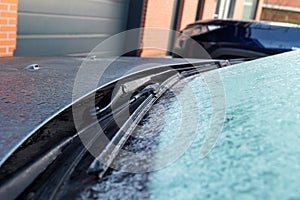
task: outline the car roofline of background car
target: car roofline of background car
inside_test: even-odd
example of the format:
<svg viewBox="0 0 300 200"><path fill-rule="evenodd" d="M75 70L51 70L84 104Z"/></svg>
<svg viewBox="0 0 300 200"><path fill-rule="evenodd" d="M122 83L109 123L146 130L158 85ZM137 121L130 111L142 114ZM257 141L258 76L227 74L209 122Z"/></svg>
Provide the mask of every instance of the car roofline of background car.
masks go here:
<svg viewBox="0 0 300 200"><path fill-rule="evenodd" d="M190 28L196 25L222 25L241 26L253 26L257 25L262 26L275 26L287 28L300 28L300 25L282 22L263 21L247 20L241 20L223 19L219 19L213 20L215 19L212 19L208 20L200 20L193 23L187 25L184 29Z"/></svg>

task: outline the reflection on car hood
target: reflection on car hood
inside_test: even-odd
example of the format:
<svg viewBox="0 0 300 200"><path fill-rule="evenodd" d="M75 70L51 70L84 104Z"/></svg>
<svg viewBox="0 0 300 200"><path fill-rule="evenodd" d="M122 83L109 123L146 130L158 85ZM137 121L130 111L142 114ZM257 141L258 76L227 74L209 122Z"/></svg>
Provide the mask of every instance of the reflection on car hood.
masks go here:
<svg viewBox="0 0 300 200"><path fill-rule="evenodd" d="M1 58L0 78L0 162L10 152L37 127L58 112L67 106L72 103L72 97L73 85L78 71L85 58L63 57L19 57L15 58ZM116 60L104 74L103 78L99 82L99 86L114 80L122 76L126 73L162 65L185 63L187 61L180 59L140 58L123 57ZM91 59L86 61L88 65L99 66L99 75L105 70L100 65L105 59ZM34 71L24 69L30 64L38 64L41 69ZM190 59L190 62L197 63L206 62L203 60L196 60ZM110 62L113 59L106 59Z"/></svg>

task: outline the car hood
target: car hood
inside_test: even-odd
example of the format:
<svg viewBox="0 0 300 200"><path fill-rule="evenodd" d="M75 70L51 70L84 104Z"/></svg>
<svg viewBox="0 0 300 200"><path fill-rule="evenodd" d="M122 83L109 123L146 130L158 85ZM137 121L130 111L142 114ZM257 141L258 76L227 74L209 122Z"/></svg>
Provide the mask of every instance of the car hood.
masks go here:
<svg viewBox="0 0 300 200"><path fill-rule="evenodd" d="M42 124L57 114L72 103L72 93L77 74L83 61L94 67L96 66L99 76L104 73L103 78L99 82L98 86L100 86L117 79L128 73L156 67L163 65L170 65L187 63L187 61L182 59L141 58L123 57L116 60L112 63L108 70L103 67L103 62L111 63L113 59L89 59L77 57L14 57L12 58L1 58L0 77L0 155L1 162L18 146ZM25 68L32 64L38 64L40 68L34 71ZM188 59L192 63L197 63L208 62L204 60Z"/></svg>

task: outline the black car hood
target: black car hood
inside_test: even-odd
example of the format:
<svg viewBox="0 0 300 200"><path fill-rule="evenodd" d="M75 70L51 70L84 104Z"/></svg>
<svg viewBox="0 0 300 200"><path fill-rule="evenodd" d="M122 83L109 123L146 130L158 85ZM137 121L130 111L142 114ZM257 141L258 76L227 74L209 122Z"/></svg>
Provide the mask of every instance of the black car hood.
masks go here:
<svg viewBox="0 0 300 200"><path fill-rule="evenodd" d="M19 57L15 58L1 58L0 61L0 108L1 112L0 117L0 163L2 163L11 152L40 125L55 115L60 111L72 103L72 94L74 82L78 71L85 58L71 57ZM137 71L163 65L182 64L188 61L181 59L140 58L121 57L113 63L105 74L105 79L98 83L100 86L121 77L130 70ZM94 66L99 66L99 75L103 72L103 68L100 63L104 61L103 59L90 59L90 64ZM35 71L27 70L26 67L32 64L38 64L41 68ZM189 62L195 63L208 62L204 60L189 59Z"/></svg>

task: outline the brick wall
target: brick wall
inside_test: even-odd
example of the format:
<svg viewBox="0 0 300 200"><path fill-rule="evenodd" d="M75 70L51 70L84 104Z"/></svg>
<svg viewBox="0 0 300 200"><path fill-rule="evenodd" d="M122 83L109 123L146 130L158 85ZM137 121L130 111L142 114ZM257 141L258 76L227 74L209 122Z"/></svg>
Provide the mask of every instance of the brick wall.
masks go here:
<svg viewBox="0 0 300 200"><path fill-rule="evenodd" d="M168 31L162 31L158 33L157 31L147 30L147 28L160 28L165 30L170 29L174 4L174 0L147 0L146 10L145 17L145 24L144 22L145 31L143 35L142 46L145 47L161 47L162 49L166 49L168 45L169 39L169 35ZM199 0L184 0L182 15L180 26L180 31L187 25L194 22L196 16L197 8ZM216 10L217 0L203 0L203 6L204 6L201 19L213 19ZM236 5L234 10L234 14L233 18L241 20L242 19L245 0L236 0ZM166 52L164 50L160 50L152 48L143 48L142 52L142 56L164 56ZM256 20L260 20L262 4L264 0L259 0L257 14L255 18Z"/></svg>
<svg viewBox="0 0 300 200"><path fill-rule="evenodd" d="M263 4L265 0L259 0L258 3L257 9L256 13L255 20L261 20L262 11L263 9L262 10Z"/></svg>
<svg viewBox="0 0 300 200"><path fill-rule="evenodd" d="M180 30L186 27L187 25L192 23L195 22L196 14L199 0L186 0L184 1L183 12L182 17Z"/></svg>
<svg viewBox="0 0 300 200"><path fill-rule="evenodd" d="M287 6L296 7L300 7L300 1L298 0L264 0L264 4L270 4L274 5Z"/></svg>
<svg viewBox="0 0 300 200"><path fill-rule="evenodd" d="M238 20L242 19L243 15L244 7L245 0L236 0L235 6L234 10L233 19L237 19Z"/></svg>
<svg viewBox="0 0 300 200"><path fill-rule="evenodd" d="M214 17L215 12L217 3L217 0L204 0L204 6L203 10L202 19L213 19Z"/></svg>
<svg viewBox="0 0 300 200"><path fill-rule="evenodd" d="M168 46L169 38L170 34L167 30L171 28L171 23L174 6L174 0L147 0L147 10L145 16L145 20L144 27L146 28L143 37L143 43L142 41L144 47L159 47L165 50ZM186 0L184 1L182 18L179 29L183 29L187 25L195 21L196 13L198 4L198 0ZM149 49L144 48L142 52L142 56L164 56L166 53L166 51L152 48L147 48ZM163 29L160 31L154 31L150 28L158 28Z"/></svg>
<svg viewBox="0 0 300 200"><path fill-rule="evenodd" d="M264 0L264 5L262 11L261 19L263 20L272 21L287 22L300 24L300 1L298 0Z"/></svg>
<svg viewBox="0 0 300 200"><path fill-rule="evenodd" d="M17 16L18 0L0 0L0 57L8 56L12 56L16 46L16 41L17 21Z"/></svg>
<svg viewBox="0 0 300 200"><path fill-rule="evenodd" d="M261 18L262 20L271 21L286 22L300 24L300 13L296 12L292 12L286 11L276 10L264 8L262 14Z"/></svg>
<svg viewBox="0 0 300 200"><path fill-rule="evenodd" d="M161 56L165 55L166 51L165 50L168 46L169 36L169 32L165 29L170 29L171 25L172 16L173 12L174 0L148 0L147 5L147 9L145 17L145 21L144 25L145 29L143 37L143 47L147 47L149 48L144 48L142 52L142 56ZM155 28L162 29L162 31L154 31L150 28ZM148 47L161 47L162 50L157 49Z"/></svg>
<svg viewBox="0 0 300 200"><path fill-rule="evenodd" d="M236 0L234 11L233 19L240 20L241 20L243 16L245 0ZM264 0L258 0L257 11L256 10L255 20L260 20L261 15L262 11L262 7L263 3Z"/></svg>

